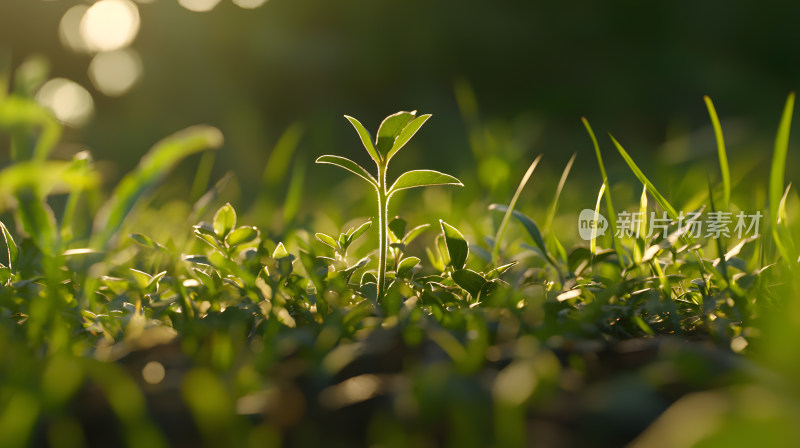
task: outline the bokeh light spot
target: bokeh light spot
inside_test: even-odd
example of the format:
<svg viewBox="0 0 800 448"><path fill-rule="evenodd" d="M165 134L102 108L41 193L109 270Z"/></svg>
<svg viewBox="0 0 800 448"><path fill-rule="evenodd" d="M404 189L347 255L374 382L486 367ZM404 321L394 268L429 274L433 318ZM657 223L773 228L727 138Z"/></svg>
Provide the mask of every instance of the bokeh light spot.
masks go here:
<svg viewBox="0 0 800 448"><path fill-rule="evenodd" d="M87 46L94 51L110 51L122 48L128 45L136 38L140 25L140 19L137 6L129 0L101 0L93 5L86 11L80 23L80 33Z"/></svg>
<svg viewBox="0 0 800 448"><path fill-rule="evenodd" d="M191 11L198 12L205 12L211 10L219 4L221 0L178 0L179 4L185 8Z"/></svg>
<svg viewBox="0 0 800 448"><path fill-rule="evenodd" d="M233 0L233 3L238 6L245 9L254 9L259 7L266 3L267 0Z"/></svg>
<svg viewBox="0 0 800 448"><path fill-rule="evenodd" d="M157 384L161 382L165 377L166 372L164 366L160 363L156 361L149 361L144 367L142 371L143 378L147 383L152 384Z"/></svg>
<svg viewBox="0 0 800 448"><path fill-rule="evenodd" d="M78 52L89 52L89 49L80 32L80 26L81 20L89 8L87 5L76 5L66 11L59 24L59 37L62 44L69 49Z"/></svg>
<svg viewBox="0 0 800 448"><path fill-rule="evenodd" d="M39 90L36 95L36 100L41 104L51 110L58 120L66 125L74 127L79 127L85 124L92 115L94 107L91 94L84 88L73 81L63 78L55 78L45 83Z"/></svg>
<svg viewBox="0 0 800 448"><path fill-rule="evenodd" d="M98 53L92 60L87 71L94 86L102 93L108 96L118 96L122 95L131 89L141 77L142 71L142 62L137 52L129 48L125 49Z"/></svg>

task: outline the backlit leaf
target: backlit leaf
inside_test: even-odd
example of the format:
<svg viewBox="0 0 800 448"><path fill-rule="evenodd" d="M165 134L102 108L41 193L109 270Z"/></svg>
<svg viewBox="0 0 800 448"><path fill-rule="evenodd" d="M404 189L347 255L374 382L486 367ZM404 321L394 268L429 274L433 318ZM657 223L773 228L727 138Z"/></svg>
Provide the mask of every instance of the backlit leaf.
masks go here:
<svg viewBox="0 0 800 448"><path fill-rule="evenodd" d="M333 155L323 155L316 159L316 163L323 164L329 164L334 165L349 171L357 175L370 183L373 187L377 189L378 183L376 179L364 168L359 165L355 162L347 158Z"/></svg>
<svg viewBox="0 0 800 448"><path fill-rule="evenodd" d="M436 171L430 170L414 170L401 174L389 190L390 195L400 190L417 187L437 185L449 185L464 186L456 177Z"/></svg>
<svg viewBox="0 0 800 448"><path fill-rule="evenodd" d="M444 236L444 240L450 260L450 264L456 269L463 269L465 265L469 252L468 244L462 234L454 227L441 220L440 223Z"/></svg>

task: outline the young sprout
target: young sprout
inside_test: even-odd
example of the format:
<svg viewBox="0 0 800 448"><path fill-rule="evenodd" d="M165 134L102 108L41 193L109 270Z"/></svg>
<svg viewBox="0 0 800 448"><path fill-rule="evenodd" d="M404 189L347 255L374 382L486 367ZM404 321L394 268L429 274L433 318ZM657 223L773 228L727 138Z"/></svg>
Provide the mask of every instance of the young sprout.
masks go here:
<svg viewBox="0 0 800 448"><path fill-rule="evenodd" d="M377 194L378 206L379 258L378 264L377 297L380 303L384 297L388 243L388 206L392 195L398 191L411 188L434 185L463 185L456 177L432 170L414 170L403 173L394 182L391 187L387 187L387 169L390 161L396 154L415 134L431 116L430 113L416 117L416 111L407 112L401 111L386 117L380 125L374 145L370 134L358 120L349 116L344 116L355 128L363 145L377 166L377 178L355 162L344 157L332 155L322 155L315 161L319 163L336 165L357 175L369 183Z"/></svg>

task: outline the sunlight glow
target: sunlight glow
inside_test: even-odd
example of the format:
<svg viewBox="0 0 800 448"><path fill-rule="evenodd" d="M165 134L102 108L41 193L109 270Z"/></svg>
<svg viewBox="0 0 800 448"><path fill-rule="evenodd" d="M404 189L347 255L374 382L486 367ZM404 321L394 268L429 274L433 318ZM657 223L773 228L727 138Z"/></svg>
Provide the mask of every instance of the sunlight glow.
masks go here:
<svg viewBox="0 0 800 448"><path fill-rule="evenodd" d="M266 3L267 0L233 0L233 3L242 8L247 9L254 9L259 7Z"/></svg>
<svg viewBox="0 0 800 448"><path fill-rule="evenodd" d="M89 48L94 51L110 51L122 48L128 45L135 39L140 27L140 19L137 6L129 0L101 0L93 5L86 11L80 23L80 33Z"/></svg>
<svg viewBox="0 0 800 448"><path fill-rule="evenodd" d="M89 8L87 5L76 5L71 8L63 15L59 24L59 39L64 46L76 52L89 52L89 48L81 35L80 28L81 20Z"/></svg>
<svg viewBox="0 0 800 448"><path fill-rule="evenodd" d="M178 0L179 4L185 8L191 11L198 12L203 12L210 11L220 3L220 0Z"/></svg>
<svg viewBox="0 0 800 448"><path fill-rule="evenodd" d="M87 71L93 84L99 91L108 96L118 96L122 95L132 88L139 80L142 74L142 62L137 52L131 49L123 49L119 50L98 53L92 60Z"/></svg>
<svg viewBox="0 0 800 448"><path fill-rule="evenodd" d="M41 104L51 110L58 120L66 125L74 127L79 127L86 123L91 116L94 108L93 101L90 93L84 88L73 81L63 78L55 78L44 84L39 90L36 95L36 100Z"/></svg>

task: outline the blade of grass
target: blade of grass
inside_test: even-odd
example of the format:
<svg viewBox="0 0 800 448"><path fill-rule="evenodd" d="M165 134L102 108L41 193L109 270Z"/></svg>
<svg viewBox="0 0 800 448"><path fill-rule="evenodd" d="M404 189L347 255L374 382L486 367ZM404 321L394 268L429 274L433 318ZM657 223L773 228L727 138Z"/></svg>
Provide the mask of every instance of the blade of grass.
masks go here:
<svg viewBox="0 0 800 448"><path fill-rule="evenodd" d="M215 153L211 152L207 152L202 155L192 184L190 196L192 202L196 202L208 189L209 184L213 168L215 156Z"/></svg>
<svg viewBox="0 0 800 448"><path fill-rule="evenodd" d="M596 252L596 247L597 227L592 227L591 233L590 246L590 251L593 258ZM595 212L595 218L599 215L600 203L601 205L603 195L607 186L603 183L599 191L596 203Z"/></svg>
<svg viewBox="0 0 800 448"><path fill-rule="evenodd" d="M793 261L796 257L791 257L779 233L779 213L781 197L784 190L784 178L790 130L795 97L794 91L788 97L785 105L776 136L770 174L769 185L769 198L771 229L774 241L778 250L782 257L787 263Z"/></svg>
<svg viewBox="0 0 800 448"><path fill-rule="evenodd" d="M557 187L553 201L550 205L543 230L543 231L548 234L557 210L560 196L577 155L577 153L573 153L573 154L565 167L563 171Z"/></svg>
<svg viewBox="0 0 800 448"><path fill-rule="evenodd" d="M727 210L729 207L731 184L727 157L725 145L721 127L716 110L709 96L704 96L704 100L707 107L714 131L717 144L718 154L723 186L723 201L721 205L721 210Z"/></svg>
<svg viewBox="0 0 800 448"><path fill-rule="evenodd" d="M301 140L303 133L303 128L299 123L295 122L290 125L281 135L272 150L264 170L263 177L263 186L270 187L280 184L285 179L292 158Z"/></svg>
<svg viewBox="0 0 800 448"><path fill-rule="evenodd" d="M609 135L616 148L635 175L659 204L669 215L670 219L677 220L678 214L676 210L663 196L656 188L652 182L648 179L621 145L610 133Z"/></svg>
<svg viewBox="0 0 800 448"><path fill-rule="evenodd" d="M603 182L605 193L605 200L609 223L609 229L612 233L612 242L618 257L618 261L621 269L625 270L625 265L623 257L624 251L622 246L615 233L617 227L615 210L613 204L610 192L610 187L598 142L592 128L586 118L582 117L581 119L592 141L595 151Z"/></svg>
<svg viewBox="0 0 800 448"><path fill-rule="evenodd" d="M208 126L194 126L174 134L158 143L143 157L135 171L125 176L116 188L113 195L101 209L95 220L91 247L97 250L103 250L122 225L123 221L142 197L164 178L171 169L187 156L211 148L216 148L222 145L223 137L218 129Z"/></svg>
<svg viewBox="0 0 800 448"><path fill-rule="evenodd" d="M518 199L524 187L530 178L542 157L540 154L531 164L523 177L514 194L508 206L508 209L505 214L497 231L494 241L492 252L492 264L496 267L499 254L499 249L507 226Z"/></svg>

